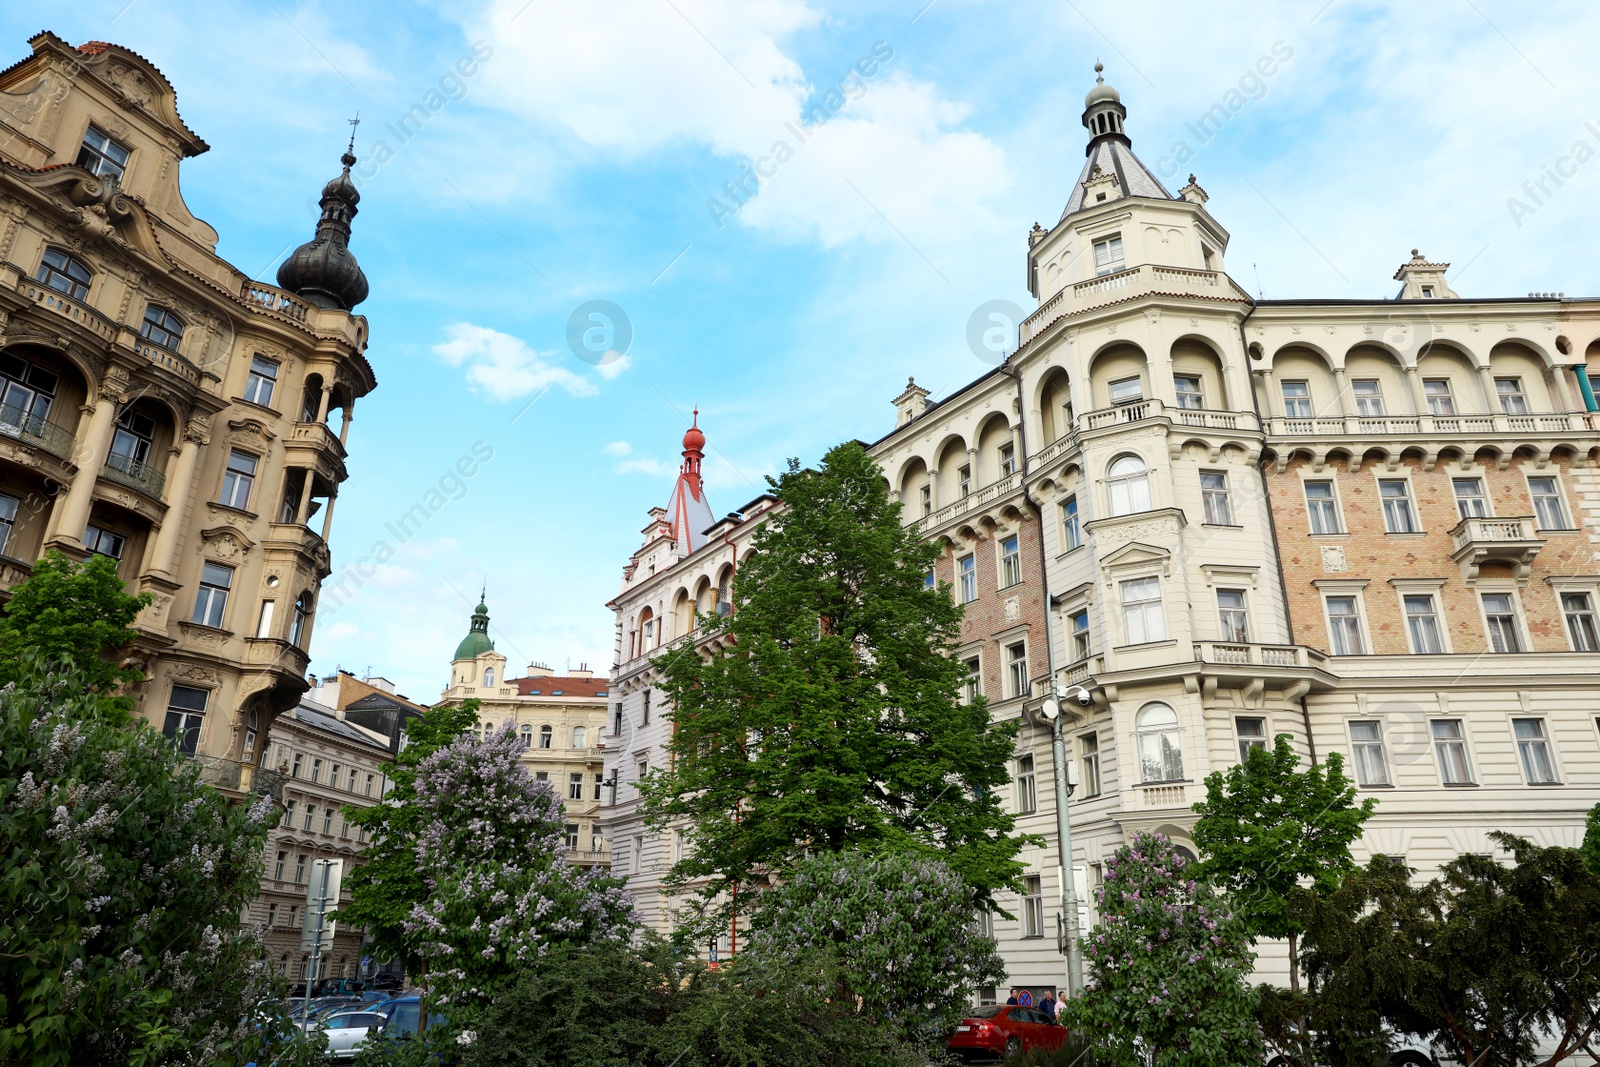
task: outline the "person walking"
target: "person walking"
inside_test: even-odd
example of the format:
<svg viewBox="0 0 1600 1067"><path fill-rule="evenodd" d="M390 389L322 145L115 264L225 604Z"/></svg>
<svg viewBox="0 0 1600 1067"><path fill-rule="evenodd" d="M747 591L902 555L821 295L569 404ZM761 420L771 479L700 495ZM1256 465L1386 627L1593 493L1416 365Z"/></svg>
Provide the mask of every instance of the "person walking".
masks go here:
<svg viewBox="0 0 1600 1067"><path fill-rule="evenodd" d="M1048 1017L1051 1023L1057 1022L1058 1003L1055 998L1052 991L1047 990L1037 1007Z"/></svg>

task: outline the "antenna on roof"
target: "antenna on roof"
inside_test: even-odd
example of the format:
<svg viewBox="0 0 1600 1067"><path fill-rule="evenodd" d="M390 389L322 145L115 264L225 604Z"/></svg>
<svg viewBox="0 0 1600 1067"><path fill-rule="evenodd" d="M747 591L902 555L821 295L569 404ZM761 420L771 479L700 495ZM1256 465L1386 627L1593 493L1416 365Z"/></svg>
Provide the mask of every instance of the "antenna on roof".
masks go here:
<svg viewBox="0 0 1600 1067"><path fill-rule="evenodd" d="M1258 287L1258 299L1264 299L1264 292L1262 289L1259 274L1258 266L1254 263L1252 264Z"/></svg>

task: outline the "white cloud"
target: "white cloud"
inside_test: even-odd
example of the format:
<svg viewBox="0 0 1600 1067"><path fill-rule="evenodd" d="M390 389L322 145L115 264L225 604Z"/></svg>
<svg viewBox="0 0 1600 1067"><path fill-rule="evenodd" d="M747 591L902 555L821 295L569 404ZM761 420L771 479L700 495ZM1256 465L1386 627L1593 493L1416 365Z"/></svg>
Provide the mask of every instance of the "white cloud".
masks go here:
<svg viewBox="0 0 1600 1067"><path fill-rule="evenodd" d="M446 327L447 340L433 346L431 351L454 367L467 366L466 379L473 389L498 401L506 401L529 395L558 384L572 396L589 396L598 392L593 383L570 371L547 362L554 352L540 353L517 337L486 327L459 321Z"/></svg>
<svg viewBox="0 0 1600 1067"><path fill-rule="evenodd" d="M597 373L604 379L608 381L613 380L632 367L631 358L625 354L616 354L614 358L602 360L596 367ZM608 351L606 356L612 356L613 353Z"/></svg>
<svg viewBox="0 0 1600 1067"><path fill-rule="evenodd" d="M633 450L631 445L627 441L619 440L608 443L603 447L602 452L607 455L620 457L629 455Z"/></svg>

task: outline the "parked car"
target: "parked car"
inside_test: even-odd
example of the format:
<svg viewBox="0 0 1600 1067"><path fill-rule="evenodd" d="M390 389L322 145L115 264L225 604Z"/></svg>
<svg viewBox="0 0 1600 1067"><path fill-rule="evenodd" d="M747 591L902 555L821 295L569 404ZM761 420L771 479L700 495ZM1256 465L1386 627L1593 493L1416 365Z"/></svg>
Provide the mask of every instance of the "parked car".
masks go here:
<svg viewBox="0 0 1600 1067"><path fill-rule="evenodd" d="M961 1022L947 1040L947 1049L967 1062L996 1059L1017 1055L1030 1050L1052 1051L1060 1047L1068 1035L1068 1030L1054 1023L1041 1009L1012 1005L998 1005L977 1009Z"/></svg>
<svg viewBox="0 0 1600 1067"><path fill-rule="evenodd" d="M407 995L373 1005L365 1010L381 1013L388 1018L383 1032L390 1037L407 1037L417 1032L421 1006L421 996L415 992ZM429 1026L445 1023L444 1016L432 1011L429 1015Z"/></svg>
<svg viewBox="0 0 1600 1067"><path fill-rule="evenodd" d="M375 1035L383 1030L387 1022L387 1016L377 1011L359 1010L336 1013L321 1020L316 1026L325 1036L328 1042L327 1053L330 1059L337 1061L353 1060L357 1050Z"/></svg>
<svg viewBox="0 0 1600 1067"><path fill-rule="evenodd" d="M359 998L343 997L313 999L303 1017L305 1030L309 1032L318 1028L321 1021L334 1015L369 1008L369 1003ZM297 1009L294 1019L298 1022L302 1020L302 1016Z"/></svg>

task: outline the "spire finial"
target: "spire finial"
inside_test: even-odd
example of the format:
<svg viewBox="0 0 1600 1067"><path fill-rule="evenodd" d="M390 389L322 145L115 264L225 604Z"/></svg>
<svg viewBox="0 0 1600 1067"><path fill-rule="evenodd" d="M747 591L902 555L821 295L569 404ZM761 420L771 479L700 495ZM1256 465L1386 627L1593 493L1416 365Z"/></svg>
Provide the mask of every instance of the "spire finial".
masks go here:
<svg viewBox="0 0 1600 1067"><path fill-rule="evenodd" d="M353 152L356 129L361 122L358 111L355 117L347 121L352 127L349 141L346 152L340 160L347 169L357 161Z"/></svg>
<svg viewBox="0 0 1600 1067"><path fill-rule="evenodd" d="M1104 84L1104 80L1102 73L1104 69L1103 64L1097 59L1094 68L1097 75L1097 84Z"/></svg>

